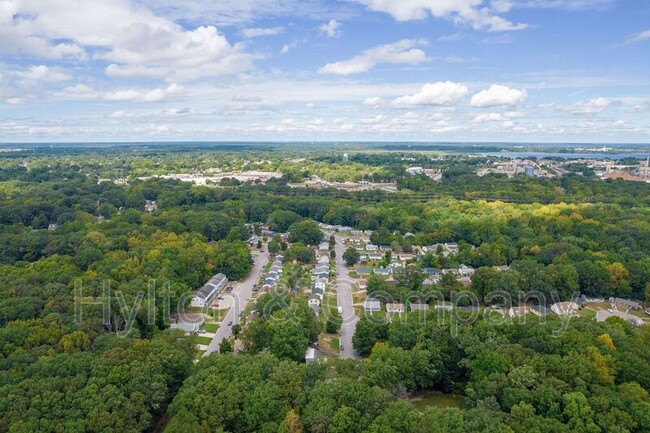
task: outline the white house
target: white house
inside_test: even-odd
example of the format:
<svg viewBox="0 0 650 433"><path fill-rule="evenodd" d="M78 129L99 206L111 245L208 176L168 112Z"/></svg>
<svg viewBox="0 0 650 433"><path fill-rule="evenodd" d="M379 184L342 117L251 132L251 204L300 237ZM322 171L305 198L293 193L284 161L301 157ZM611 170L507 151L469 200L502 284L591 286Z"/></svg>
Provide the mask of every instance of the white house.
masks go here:
<svg viewBox="0 0 650 433"><path fill-rule="evenodd" d="M574 302L569 301L567 302L562 302L556 303L551 306L551 311L556 314L562 316L570 316L576 313L580 308L578 304Z"/></svg>
<svg viewBox="0 0 650 433"><path fill-rule="evenodd" d="M191 301L191 307L204 307L209 304L220 291L226 286L228 281L225 275L220 273L211 278L208 282L195 293Z"/></svg>
<svg viewBox="0 0 650 433"><path fill-rule="evenodd" d="M462 264L458 270L458 273L463 276L471 276L475 273L475 269L471 267L465 266L467 265Z"/></svg>
<svg viewBox="0 0 650 433"><path fill-rule="evenodd" d="M396 314L404 313L405 309L405 308L404 304L400 303L387 303L386 305L386 309L387 313L398 313Z"/></svg>
<svg viewBox="0 0 650 433"><path fill-rule="evenodd" d="M367 312L379 312L381 309L381 304L379 300L372 298L368 298L364 303L364 311Z"/></svg>
<svg viewBox="0 0 650 433"><path fill-rule="evenodd" d="M520 306L516 307L511 307L508 312L508 315L513 318L518 317L522 317L531 312L530 308L527 306Z"/></svg>
<svg viewBox="0 0 650 433"><path fill-rule="evenodd" d="M312 348L313 347L308 347L305 356L305 360L306 364L309 364L317 359L317 354L316 349Z"/></svg>

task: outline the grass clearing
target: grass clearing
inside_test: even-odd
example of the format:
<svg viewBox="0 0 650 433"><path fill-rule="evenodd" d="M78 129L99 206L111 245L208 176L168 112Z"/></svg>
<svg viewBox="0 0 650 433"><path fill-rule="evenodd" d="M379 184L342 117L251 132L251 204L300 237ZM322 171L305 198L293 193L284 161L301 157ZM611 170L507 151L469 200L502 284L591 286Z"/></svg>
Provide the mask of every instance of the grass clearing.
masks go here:
<svg viewBox="0 0 650 433"><path fill-rule="evenodd" d="M205 324L201 327L207 332L212 333L216 333L218 326L217 324L212 324L212 323L210 324Z"/></svg>
<svg viewBox="0 0 650 433"><path fill-rule="evenodd" d="M210 344L213 338L201 336L197 336L196 338L196 342L197 344L206 345L206 346Z"/></svg>
<svg viewBox="0 0 650 433"><path fill-rule="evenodd" d="M410 400L420 412L424 412L427 407L450 408L457 408L464 409L466 406L465 397L457 394L446 394L439 391L426 391L414 395Z"/></svg>

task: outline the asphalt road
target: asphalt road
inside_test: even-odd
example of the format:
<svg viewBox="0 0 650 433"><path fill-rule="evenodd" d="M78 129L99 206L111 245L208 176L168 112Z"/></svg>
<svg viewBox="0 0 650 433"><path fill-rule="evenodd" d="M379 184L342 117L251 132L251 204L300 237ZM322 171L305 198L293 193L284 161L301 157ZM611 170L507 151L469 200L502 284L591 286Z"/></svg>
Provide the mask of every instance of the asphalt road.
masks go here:
<svg viewBox="0 0 650 433"><path fill-rule="evenodd" d="M230 297L231 305L223 320L203 356L207 356L214 352L218 352L220 344L223 340L232 337L232 331L228 323L237 324L240 320L240 315L245 308L253 292L253 286L258 282L269 259L269 254L267 249L265 252L254 255L254 267L246 279L240 282L233 284L233 291L229 294L225 293L221 295L225 298Z"/></svg>
<svg viewBox="0 0 650 433"><path fill-rule="evenodd" d="M348 270L344 263L343 256L345 249L342 240L339 236L335 236L336 240L336 247L335 245L336 257L337 289L337 305L343 309L341 314L343 321L340 333L340 343L343 348L340 352L341 359L358 359L359 355L354 350L352 346L352 338L354 335L358 318L356 315L353 304L352 285L352 280L349 276Z"/></svg>

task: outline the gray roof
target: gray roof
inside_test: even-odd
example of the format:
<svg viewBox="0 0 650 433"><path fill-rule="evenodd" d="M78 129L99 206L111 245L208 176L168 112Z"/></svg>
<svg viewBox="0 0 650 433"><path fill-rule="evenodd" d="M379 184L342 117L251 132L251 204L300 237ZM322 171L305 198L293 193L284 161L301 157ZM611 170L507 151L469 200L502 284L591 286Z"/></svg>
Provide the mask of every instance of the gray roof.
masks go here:
<svg viewBox="0 0 650 433"><path fill-rule="evenodd" d="M532 309L531 310L535 311L540 314L543 315L551 314L552 312L552 310L551 310L545 306L541 305L534 305L530 307Z"/></svg>
<svg viewBox="0 0 650 433"><path fill-rule="evenodd" d="M413 311L429 310L429 306L428 304L416 303L410 303L410 310Z"/></svg>
<svg viewBox="0 0 650 433"><path fill-rule="evenodd" d="M381 304L379 300L377 300L379 299L369 298L364 301L364 308L381 308Z"/></svg>
<svg viewBox="0 0 650 433"><path fill-rule="evenodd" d="M427 275L434 276L440 275L441 272L440 269L436 268L424 268L424 271Z"/></svg>
<svg viewBox="0 0 650 433"><path fill-rule="evenodd" d="M224 274L220 273L211 278L207 283L196 292L194 296L207 300L220 290L226 285L228 280Z"/></svg>

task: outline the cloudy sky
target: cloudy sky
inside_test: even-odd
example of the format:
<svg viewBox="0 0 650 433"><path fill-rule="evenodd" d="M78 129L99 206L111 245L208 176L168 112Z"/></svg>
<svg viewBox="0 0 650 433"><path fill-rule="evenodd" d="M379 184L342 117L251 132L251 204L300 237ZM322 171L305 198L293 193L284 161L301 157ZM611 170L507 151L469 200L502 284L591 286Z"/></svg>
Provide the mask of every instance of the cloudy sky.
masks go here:
<svg viewBox="0 0 650 433"><path fill-rule="evenodd" d="M650 142L650 2L643 0L67 0L0 0L0 142L195 140L311 140L526 141L557 142Z"/></svg>

